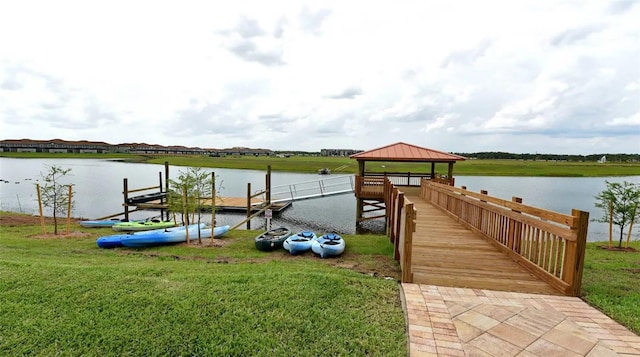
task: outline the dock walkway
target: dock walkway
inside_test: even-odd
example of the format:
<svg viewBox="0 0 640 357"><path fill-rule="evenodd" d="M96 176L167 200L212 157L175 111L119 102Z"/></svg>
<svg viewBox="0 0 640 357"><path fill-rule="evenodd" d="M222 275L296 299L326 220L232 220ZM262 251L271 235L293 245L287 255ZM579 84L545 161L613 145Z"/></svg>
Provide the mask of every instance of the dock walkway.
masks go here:
<svg viewBox="0 0 640 357"><path fill-rule="evenodd" d="M506 291L560 295L560 293L500 251L491 243L470 230L464 227L444 212L427 202L416 193L408 192L406 197L413 202L417 211L416 231L413 236L413 249L412 270L415 283L464 288L497 290Z"/></svg>
<svg viewBox="0 0 640 357"><path fill-rule="evenodd" d="M406 197L413 202L417 211L416 229L413 235L413 257L412 261L413 283L402 283L403 305L407 316L410 356L563 356L640 356L640 337L576 297L564 296L497 249L493 244L458 223L444 212L422 199L415 190L408 189Z"/></svg>

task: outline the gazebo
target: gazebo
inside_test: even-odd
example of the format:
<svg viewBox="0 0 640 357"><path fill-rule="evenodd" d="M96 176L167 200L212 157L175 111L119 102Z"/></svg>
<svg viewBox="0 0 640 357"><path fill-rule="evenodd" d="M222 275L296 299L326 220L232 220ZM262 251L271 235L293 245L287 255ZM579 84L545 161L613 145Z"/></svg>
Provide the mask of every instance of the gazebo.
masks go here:
<svg viewBox="0 0 640 357"><path fill-rule="evenodd" d="M356 159L358 163L358 174L356 178L355 194L357 199L357 223L365 220L384 217L384 215L380 215L364 217L363 213L384 209L383 203L384 199L383 188L385 179L389 179L396 186L419 186L422 179L438 180L438 182L454 185L453 170L454 162L466 160L464 157L436 150L405 143L399 142L393 144L351 155L350 158ZM430 172L387 172L378 167L374 170L367 171L366 162L430 163ZM448 163L447 175L437 175L435 168L436 163ZM365 206L370 206L374 208L365 212Z"/></svg>

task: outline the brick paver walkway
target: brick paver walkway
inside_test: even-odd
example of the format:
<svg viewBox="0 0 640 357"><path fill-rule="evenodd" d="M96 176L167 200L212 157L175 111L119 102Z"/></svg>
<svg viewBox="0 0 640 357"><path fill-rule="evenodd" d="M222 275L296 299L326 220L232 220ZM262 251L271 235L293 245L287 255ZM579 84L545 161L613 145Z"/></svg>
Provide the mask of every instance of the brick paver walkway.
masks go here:
<svg viewBox="0 0 640 357"><path fill-rule="evenodd" d="M560 296L529 294L402 283L402 287L409 334L410 356L521 356L562 357L585 356L640 356L640 337L630 331L578 298Z"/></svg>

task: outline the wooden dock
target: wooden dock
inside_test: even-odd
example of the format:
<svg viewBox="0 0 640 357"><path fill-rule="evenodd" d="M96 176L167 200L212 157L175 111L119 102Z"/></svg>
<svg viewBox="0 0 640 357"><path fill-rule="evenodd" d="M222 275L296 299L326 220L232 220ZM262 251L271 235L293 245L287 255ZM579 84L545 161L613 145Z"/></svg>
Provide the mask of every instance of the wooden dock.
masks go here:
<svg viewBox="0 0 640 357"><path fill-rule="evenodd" d="M220 197L216 199L216 208L217 212L247 212L247 197ZM158 200L141 203L129 204L129 207L133 207L138 210L158 210L167 209L167 203L163 204ZM281 202L272 204L272 212L277 213L291 206L291 202ZM264 202L257 198L251 198L251 212L256 212L264 207ZM203 211L207 212L211 212L211 199L203 200Z"/></svg>
<svg viewBox="0 0 640 357"><path fill-rule="evenodd" d="M415 283L454 287L478 289L486 289L517 292L561 295L558 291L523 267L498 249L490 242L460 224L444 212L427 202L418 195L408 193L406 197L413 202L418 213L416 223L416 230L413 235L413 258L411 267Z"/></svg>

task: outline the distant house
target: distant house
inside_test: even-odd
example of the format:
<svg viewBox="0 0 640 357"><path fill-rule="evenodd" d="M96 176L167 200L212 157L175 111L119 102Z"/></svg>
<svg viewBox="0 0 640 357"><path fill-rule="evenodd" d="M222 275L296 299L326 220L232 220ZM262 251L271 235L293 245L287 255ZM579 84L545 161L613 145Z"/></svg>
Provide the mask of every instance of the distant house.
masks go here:
<svg viewBox="0 0 640 357"><path fill-rule="evenodd" d="M321 156L334 156L347 157L351 155L363 152L363 150L345 149L321 149Z"/></svg>
<svg viewBox="0 0 640 357"><path fill-rule="evenodd" d="M47 140L38 140L24 139L16 140L11 139L0 141L0 152L38 152L61 153L107 153L112 152L138 154L175 155L207 155L214 156L237 155L269 156L273 155L273 151L269 149L240 148L238 147L226 149L205 149L197 147L174 146L164 146L156 144L138 143L123 143L114 145L103 142L79 141L68 141L59 139Z"/></svg>
<svg viewBox="0 0 640 357"><path fill-rule="evenodd" d="M0 141L0 151L7 152L38 152L61 153L102 153L110 151L111 145L103 142L79 141L68 141L59 139L47 140L38 140L24 139L16 140L11 139Z"/></svg>

